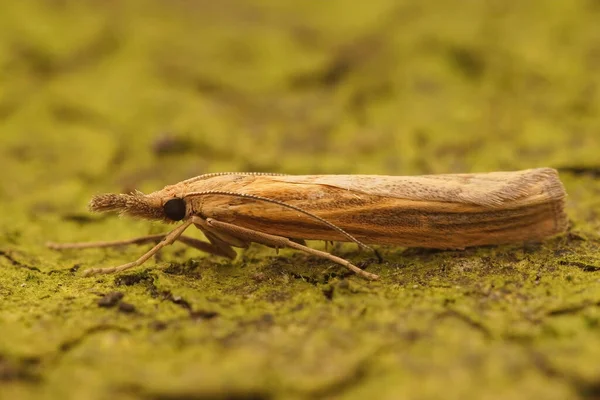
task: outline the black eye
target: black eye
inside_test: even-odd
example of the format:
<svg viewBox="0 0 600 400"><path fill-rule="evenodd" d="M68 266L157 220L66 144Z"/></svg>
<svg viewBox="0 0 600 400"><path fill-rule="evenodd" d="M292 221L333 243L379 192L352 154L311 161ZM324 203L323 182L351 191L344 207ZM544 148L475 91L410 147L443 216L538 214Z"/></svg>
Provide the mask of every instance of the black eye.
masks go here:
<svg viewBox="0 0 600 400"><path fill-rule="evenodd" d="M186 213L186 204L184 200L180 198L175 198L170 200L165 203L163 208L166 216L171 220L176 221L180 221L185 217Z"/></svg>

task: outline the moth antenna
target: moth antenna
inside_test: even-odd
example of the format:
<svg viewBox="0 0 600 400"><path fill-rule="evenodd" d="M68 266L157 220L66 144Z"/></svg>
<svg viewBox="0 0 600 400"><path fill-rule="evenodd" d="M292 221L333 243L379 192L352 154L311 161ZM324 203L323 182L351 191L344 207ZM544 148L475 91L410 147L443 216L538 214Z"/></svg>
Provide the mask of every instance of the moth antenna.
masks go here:
<svg viewBox="0 0 600 400"><path fill-rule="evenodd" d="M300 212L324 224L340 233L361 247L376 252L371 247L363 243L352 235L336 225L319 216L314 214L299 207L280 201L256 195L225 191L209 190L211 191L196 192L192 192L185 195L184 197L212 195L222 195L236 197L247 198L271 203Z"/></svg>
<svg viewBox="0 0 600 400"><path fill-rule="evenodd" d="M190 183L202 180L220 176L234 175L245 176L288 176L288 174L279 173L259 172L218 172L214 173L209 173L197 176L183 181L185 183Z"/></svg>

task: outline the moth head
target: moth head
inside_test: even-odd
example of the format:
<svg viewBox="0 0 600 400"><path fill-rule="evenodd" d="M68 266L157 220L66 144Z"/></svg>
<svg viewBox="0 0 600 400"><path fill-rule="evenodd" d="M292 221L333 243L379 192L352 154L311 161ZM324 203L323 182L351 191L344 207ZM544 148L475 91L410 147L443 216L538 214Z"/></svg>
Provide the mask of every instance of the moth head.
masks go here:
<svg viewBox="0 0 600 400"><path fill-rule="evenodd" d="M166 222L174 222L182 220L187 216L187 206L186 202L183 198L172 195L166 195L160 192L156 192L146 195L140 192L136 192L131 194L103 194L94 196L89 204L89 210L96 212L106 212L115 211L122 215L126 215L145 219L158 220Z"/></svg>

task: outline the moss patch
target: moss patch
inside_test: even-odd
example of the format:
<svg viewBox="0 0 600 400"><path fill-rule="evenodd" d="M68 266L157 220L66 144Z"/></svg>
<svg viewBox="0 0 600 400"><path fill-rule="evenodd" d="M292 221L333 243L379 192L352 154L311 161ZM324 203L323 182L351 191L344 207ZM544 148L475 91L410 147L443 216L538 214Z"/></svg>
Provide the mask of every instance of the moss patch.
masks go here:
<svg viewBox="0 0 600 400"><path fill-rule="evenodd" d="M100 2L63 0L12 2L0 14L0 197L0 384L5 398L121 398L176 399L365 398L499 398L592 399L600 396L600 186L598 175L600 147L600 39L598 2L408 1L376 0L366 3L341 0L322 2L242 1L209 2L161 1ZM383 248L383 265L345 245L333 251L383 276L380 282L365 282L326 261L288 251L278 254L255 245L230 263L174 245L142 267L122 275L81 278L80 269L121 264L136 258L144 248L54 252L43 247L46 241L77 241L128 238L165 230L158 224L92 215L85 210L88 199L97 192L149 191L204 172L237 170L300 173L375 173L396 175L528 168L542 166L562 167L572 225L569 234L540 243L443 252Z"/></svg>

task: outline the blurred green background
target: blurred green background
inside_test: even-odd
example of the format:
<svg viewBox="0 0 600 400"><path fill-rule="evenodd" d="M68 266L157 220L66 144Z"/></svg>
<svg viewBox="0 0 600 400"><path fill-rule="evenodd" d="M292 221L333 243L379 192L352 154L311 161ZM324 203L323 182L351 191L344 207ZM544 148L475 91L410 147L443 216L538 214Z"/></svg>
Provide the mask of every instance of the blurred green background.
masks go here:
<svg viewBox="0 0 600 400"><path fill-rule="evenodd" d="M1 398L116 398L178 399L361 398L594 399L600 397L600 180L600 2L596 0L555 1L455 0L292 1L272 0L152 0L144 1L6 0L0 3L0 386ZM51 252L44 241L109 240L165 231L160 224L90 215L85 208L91 195L101 192L151 191L201 173L223 171L260 171L290 173L415 174L509 170L542 166L559 167L569 194L568 209L572 224L569 234L543 243L446 252L382 248L386 263L378 265L351 246L337 246L333 251L383 276L381 282L369 283L347 275L329 262L288 251L278 254L255 245L231 263L173 245L158 260L122 276L81 278L77 269L120 264L137 258L144 249ZM100 308L96 301L114 290L124 294L122 305Z"/></svg>

